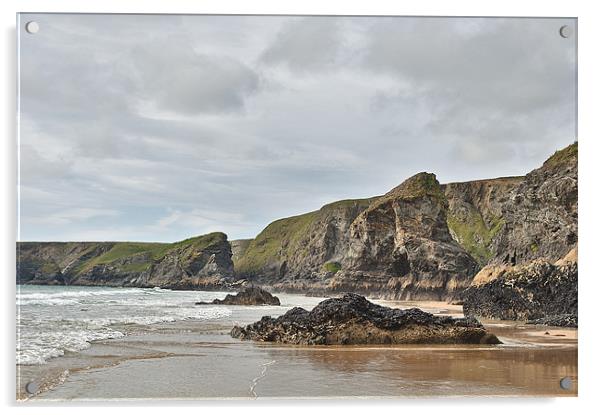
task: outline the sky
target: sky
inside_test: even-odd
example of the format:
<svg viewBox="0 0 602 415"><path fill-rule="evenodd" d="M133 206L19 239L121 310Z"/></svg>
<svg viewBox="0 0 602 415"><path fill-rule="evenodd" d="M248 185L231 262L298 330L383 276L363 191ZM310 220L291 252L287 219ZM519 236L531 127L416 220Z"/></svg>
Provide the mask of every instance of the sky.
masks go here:
<svg viewBox="0 0 602 415"><path fill-rule="evenodd" d="M423 18L384 17L108 15L21 14L19 25L19 241L174 241L219 230L234 239L255 237L272 220L314 210L331 201L383 194L417 172L434 172L441 183L524 174L540 165L548 156L576 140L576 35L564 39L558 34L561 25L577 26L573 19ZM28 21L37 21L40 31L30 35L23 28Z"/></svg>

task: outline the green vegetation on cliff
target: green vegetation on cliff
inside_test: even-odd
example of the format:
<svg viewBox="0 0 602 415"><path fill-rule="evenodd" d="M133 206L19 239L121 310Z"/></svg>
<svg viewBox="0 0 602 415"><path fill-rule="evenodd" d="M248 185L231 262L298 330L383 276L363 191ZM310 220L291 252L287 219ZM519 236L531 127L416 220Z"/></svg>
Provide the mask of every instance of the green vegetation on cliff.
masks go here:
<svg viewBox="0 0 602 415"><path fill-rule="evenodd" d="M270 265L279 262L280 258L286 256L287 252L295 249L298 242L305 235L308 228L317 218L318 211L316 211L288 218L281 219L271 223L250 243L246 251L235 264L235 269L239 271L253 273L257 272Z"/></svg>
<svg viewBox="0 0 602 415"><path fill-rule="evenodd" d="M461 219L448 213L447 219L447 223L450 230L456 237L459 243L480 265L484 265L492 258L493 254L490 248L490 244L503 225L503 219L499 218L494 219L492 225L488 227L483 218L476 209L472 208L466 218Z"/></svg>
<svg viewBox="0 0 602 415"><path fill-rule="evenodd" d="M437 180L435 174L431 173L422 172L411 177L395 188L376 200L366 211L369 212L379 208L384 205L394 200L410 201L422 198L429 197L435 200L443 206L447 206L447 200L439 182Z"/></svg>
<svg viewBox="0 0 602 415"><path fill-rule="evenodd" d="M268 268L278 266L283 261L292 256L305 253L309 255L307 244L302 243L307 240L310 229L322 219L340 210L356 206L362 210L368 207L375 198L353 199L339 201L325 205L319 210L300 215L278 220L271 223L254 239L250 243L244 254L233 263L237 272L255 274Z"/></svg>
<svg viewBox="0 0 602 415"><path fill-rule="evenodd" d="M544 162L544 166L553 167L567 162L577 158L578 156L578 143L576 142L561 150L557 151L550 157Z"/></svg>
<svg viewBox="0 0 602 415"><path fill-rule="evenodd" d="M325 264L324 265L324 269L329 272L334 273L335 273L341 270L341 264L338 262L329 262Z"/></svg>
<svg viewBox="0 0 602 415"><path fill-rule="evenodd" d="M124 271L131 272L142 272L148 269L154 261L159 261L172 251L179 249L189 250L187 248L194 248L194 250L201 250L227 239L226 235L220 232L216 232L209 234L195 237L172 243L121 242L114 243L111 249L99 256L95 256L86 261L81 262L76 269L76 275L87 271L95 266L100 265L123 261L136 257L135 261L125 264L121 267Z"/></svg>

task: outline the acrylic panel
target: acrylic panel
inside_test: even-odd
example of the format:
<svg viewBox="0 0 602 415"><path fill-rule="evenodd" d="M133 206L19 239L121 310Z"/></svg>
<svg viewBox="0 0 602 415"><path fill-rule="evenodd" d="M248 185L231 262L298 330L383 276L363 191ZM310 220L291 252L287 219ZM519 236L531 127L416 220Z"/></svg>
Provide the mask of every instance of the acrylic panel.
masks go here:
<svg viewBox="0 0 602 415"><path fill-rule="evenodd" d="M458 396L577 396L577 18L504 18L333 16L46 14L18 14L18 187L16 399L37 402L60 400L273 398L384 398Z"/></svg>

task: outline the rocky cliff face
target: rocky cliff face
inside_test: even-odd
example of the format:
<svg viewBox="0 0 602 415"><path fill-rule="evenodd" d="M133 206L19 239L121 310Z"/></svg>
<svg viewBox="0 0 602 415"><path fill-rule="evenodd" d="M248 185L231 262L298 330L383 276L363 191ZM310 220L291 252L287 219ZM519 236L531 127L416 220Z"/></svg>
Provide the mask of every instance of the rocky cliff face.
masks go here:
<svg viewBox="0 0 602 415"><path fill-rule="evenodd" d="M524 181L525 177L510 177L504 178L456 183L442 185L449 204L447 215L447 223L452 237L482 266L488 263L491 258L495 256L497 248L493 246L494 237L499 233L505 222L505 214L502 209L508 201L511 193Z"/></svg>
<svg viewBox="0 0 602 415"><path fill-rule="evenodd" d="M338 270L347 250L349 238L348 230L351 224L360 213L368 207L373 199L342 200L325 206L320 210L297 216L276 221L268 225L249 245L244 254L235 261L236 274L264 283L275 283L283 279L289 280L318 278L325 273Z"/></svg>
<svg viewBox="0 0 602 415"><path fill-rule="evenodd" d="M356 280L362 281L360 287L374 292L381 291L381 296L399 299L452 299L457 292L467 287L478 268L474 259L452 238L447 225L447 214L448 202L434 174L421 173L412 177L374 202L354 220L350 227L350 240L340 273L336 274L332 285L342 285L352 289L349 283Z"/></svg>
<svg viewBox="0 0 602 415"><path fill-rule="evenodd" d="M493 262L516 265L540 258L544 258L554 262L566 255L577 244L578 179L577 142L553 155L539 168L527 174L524 181L510 193L510 197L502 206L503 226L491 243L494 254Z"/></svg>
<svg viewBox="0 0 602 415"><path fill-rule="evenodd" d="M486 273L500 264L511 266L541 259L553 263L576 246L577 234L577 143L555 154L540 168L524 176L439 185L432 174L420 173L383 196L370 199L338 202L324 207L319 211L277 221L268 226L235 261L236 272L241 276L278 289L324 295L333 292L357 292L376 297L399 299L448 299L460 297L482 267Z"/></svg>
<svg viewBox="0 0 602 415"><path fill-rule="evenodd" d="M449 232L446 219L447 201L440 185L433 174L421 173L414 176L383 196L369 199L338 202L324 207L319 211L272 223L254 240L240 260L234 264L238 274L279 289L317 294L350 291L387 298L425 298L432 299L451 298L458 292L468 286L478 267L476 261L454 240Z"/></svg>
<svg viewBox="0 0 602 415"><path fill-rule="evenodd" d="M577 234L578 190L577 177L578 163L577 156L577 142L553 155L539 168L526 175L525 179L509 193L508 200L501 205L503 224L490 243L492 258L475 278L472 285L465 294L464 310L466 314L494 318L529 319L550 319L572 323L577 321Z"/></svg>
<svg viewBox="0 0 602 415"><path fill-rule="evenodd" d="M234 240L230 241L230 245L232 254L231 258L233 262L237 262L244 254L248 248L253 239L240 239L238 240Z"/></svg>
<svg viewBox="0 0 602 415"><path fill-rule="evenodd" d="M17 243L17 282L35 284L92 285L116 286L159 287L179 289L194 288L220 288L228 283L233 275L230 246L224 233L214 233L171 244L151 243L107 242L91 243Z"/></svg>

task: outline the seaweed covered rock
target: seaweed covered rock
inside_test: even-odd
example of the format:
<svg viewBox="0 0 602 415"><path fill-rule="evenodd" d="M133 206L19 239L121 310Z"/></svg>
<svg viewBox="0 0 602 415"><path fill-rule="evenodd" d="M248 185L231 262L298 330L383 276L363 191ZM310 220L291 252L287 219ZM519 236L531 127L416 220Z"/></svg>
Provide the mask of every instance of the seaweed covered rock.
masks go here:
<svg viewBox="0 0 602 415"><path fill-rule="evenodd" d="M297 306L278 318L265 316L259 321L244 327L235 326L231 332L232 337L244 340L249 340L311 345L316 344L445 344L496 344L500 343L496 336L490 333L474 318L461 318L457 319L447 316L435 316L416 308L404 310L385 307L372 303L362 296L349 293L339 298L332 298L321 302L311 312Z"/></svg>
<svg viewBox="0 0 602 415"><path fill-rule="evenodd" d="M197 302L196 305L211 304L238 305L280 305L280 301L279 298L260 288L256 287L250 287L234 295L228 294L223 300L215 299L211 303L203 302Z"/></svg>
<svg viewBox="0 0 602 415"><path fill-rule="evenodd" d="M519 266L507 266L489 267L481 271L475 278L475 284L466 290L464 298L464 314L471 316L509 320L535 320L536 324L557 325L576 327L577 323L578 299L577 285L578 269L576 261L559 261L555 265L541 259Z"/></svg>
<svg viewBox="0 0 602 415"><path fill-rule="evenodd" d="M578 318L577 314L560 314L527 321L527 324L552 326L578 328Z"/></svg>

